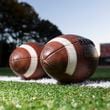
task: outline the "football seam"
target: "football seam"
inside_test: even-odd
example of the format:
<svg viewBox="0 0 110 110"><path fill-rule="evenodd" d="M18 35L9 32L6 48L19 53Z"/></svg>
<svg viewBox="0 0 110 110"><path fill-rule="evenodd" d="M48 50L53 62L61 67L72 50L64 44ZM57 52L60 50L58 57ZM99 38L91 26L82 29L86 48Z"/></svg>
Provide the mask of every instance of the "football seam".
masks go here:
<svg viewBox="0 0 110 110"><path fill-rule="evenodd" d="M9 60L12 61L24 60L35 58L37 57L26 57L28 58L23 58L15 59Z"/></svg>
<svg viewBox="0 0 110 110"><path fill-rule="evenodd" d="M45 57L45 59L43 59L44 60L48 59L49 57L51 57L54 53L57 53L58 51L62 50L65 46L69 46L69 44L68 45L63 46L55 51L54 51L46 57ZM74 43L76 44L76 43L78 43L78 41L75 42L74 43L72 43L74 45ZM41 59L42 60L42 59Z"/></svg>

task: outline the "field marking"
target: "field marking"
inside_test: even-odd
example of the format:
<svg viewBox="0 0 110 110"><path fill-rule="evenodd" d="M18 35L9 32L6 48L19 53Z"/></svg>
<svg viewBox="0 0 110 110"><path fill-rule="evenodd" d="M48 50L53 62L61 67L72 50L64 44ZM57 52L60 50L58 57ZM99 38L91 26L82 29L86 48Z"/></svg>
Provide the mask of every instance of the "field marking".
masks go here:
<svg viewBox="0 0 110 110"><path fill-rule="evenodd" d="M32 82L46 84L57 84L57 81L54 79L44 78L37 80L24 80L19 77L14 76L16 77L11 76L7 77L9 76L0 76L0 81L7 81L20 82Z"/></svg>
<svg viewBox="0 0 110 110"><path fill-rule="evenodd" d="M32 83L31 82L35 83L48 84L57 84L58 82L54 79L47 78L43 78L38 80L23 80L19 77L12 77L4 76L0 76L0 81L7 81L20 82L26 82L30 83L28 82ZM106 88L110 88L110 81L83 81L85 82L74 84L70 84L74 86L75 85L83 86L90 87L95 87L93 88L99 87Z"/></svg>
<svg viewBox="0 0 110 110"><path fill-rule="evenodd" d="M110 88L110 81L105 81L101 80L103 81L86 81L82 83L80 83L81 86L94 87L94 88L99 87L106 88Z"/></svg>

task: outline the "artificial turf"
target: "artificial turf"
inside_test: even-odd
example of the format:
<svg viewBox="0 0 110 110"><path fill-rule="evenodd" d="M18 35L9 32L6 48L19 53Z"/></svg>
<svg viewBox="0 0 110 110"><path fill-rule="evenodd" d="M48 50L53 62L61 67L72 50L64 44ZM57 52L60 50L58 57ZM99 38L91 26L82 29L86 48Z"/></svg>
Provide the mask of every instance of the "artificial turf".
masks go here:
<svg viewBox="0 0 110 110"><path fill-rule="evenodd" d="M0 67L0 76L15 76L15 75L11 70L9 67Z"/></svg>
<svg viewBox="0 0 110 110"><path fill-rule="evenodd" d="M90 79L95 80L110 80L110 66L99 66L96 70L94 74L90 77Z"/></svg>
<svg viewBox="0 0 110 110"><path fill-rule="evenodd" d="M110 80L110 65L109 67L103 66L100 67L99 65L95 72L90 78L90 80ZM8 66L7 68L0 68L0 76L15 76L15 75Z"/></svg>
<svg viewBox="0 0 110 110"><path fill-rule="evenodd" d="M96 87L98 88L90 87L86 87L78 85L72 84L68 85L50 84L43 84L23 82L11 82L0 81L0 110L110 110L110 88L102 88ZM110 79L110 68L97 68L96 72L94 74L90 79L93 80L98 78L99 80L104 78L105 79ZM10 70L9 68L4 68L0 69L0 75L3 76L3 75L8 76L12 76L14 75Z"/></svg>
<svg viewBox="0 0 110 110"><path fill-rule="evenodd" d="M0 110L110 110L110 88L102 88L96 87L98 88L88 87L84 87L76 85L60 85L56 84L56 85L49 84L47 85L43 84L31 83L13 82L0 82Z"/></svg>

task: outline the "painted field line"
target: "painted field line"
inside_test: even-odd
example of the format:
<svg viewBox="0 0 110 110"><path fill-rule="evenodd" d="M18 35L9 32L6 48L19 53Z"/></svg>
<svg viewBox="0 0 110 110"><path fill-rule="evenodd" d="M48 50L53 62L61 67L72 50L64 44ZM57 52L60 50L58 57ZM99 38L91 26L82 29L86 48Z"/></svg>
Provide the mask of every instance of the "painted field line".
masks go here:
<svg viewBox="0 0 110 110"><path fill-rule="evenodd" d="M47 78L43 78L38 80L23 80L19 77L13 77L9 76L11 77L5 76L0 76L0 81L7 81L20 82L26 82L30 83L28 82L32 83L30 82L45 84L57 84L57 81L54 79ZM90 87L95 87L93 88L99 87L106 88L110 88L110 81L83 81L85 82L74 84L70 84L74 86L75 85L83 86Z"/></svg>
<svg viewBox="0 0 110 110"><path fill-rule="evenodd" d="M20 82L32 82L46 84L56 84L58 82L54 79L44 78L36 80L24 80L19 77L15 77L9 76L10 77L6 76L0 76L0 81L7 81Z"/></svg>

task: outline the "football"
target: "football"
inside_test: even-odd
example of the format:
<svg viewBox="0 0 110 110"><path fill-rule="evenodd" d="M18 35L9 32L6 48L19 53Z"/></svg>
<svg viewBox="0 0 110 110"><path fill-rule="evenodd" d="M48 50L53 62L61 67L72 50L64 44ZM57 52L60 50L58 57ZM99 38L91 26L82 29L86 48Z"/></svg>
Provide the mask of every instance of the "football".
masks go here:
<svg viewBox="0 0 110 110"><path fill-rule="evenodd" d="M26 80L33 79L38 79L44 77L46 75L42 68L40 64L40 54L43 47L44 46L38 43L33 42L29 42L25 44L23 44L20 46L16 47L14 51L11 54L9 60L9 65L11 69L17 76L21 76L24 79L28 79Z"/></svg>
<svg viewBox="0 0 110 110"><path fill-rule="evenodd" d="M76 35L61 35L53 39L48 42L47 43L44 47L41 53L40 59L41 63L42 66L46 73L51 77L52 77L62 83L74 83L81 82L89 78L95 71L98 64L98 61L99 57L96 49L94 43L90 40L86 38Z"/></svg>

